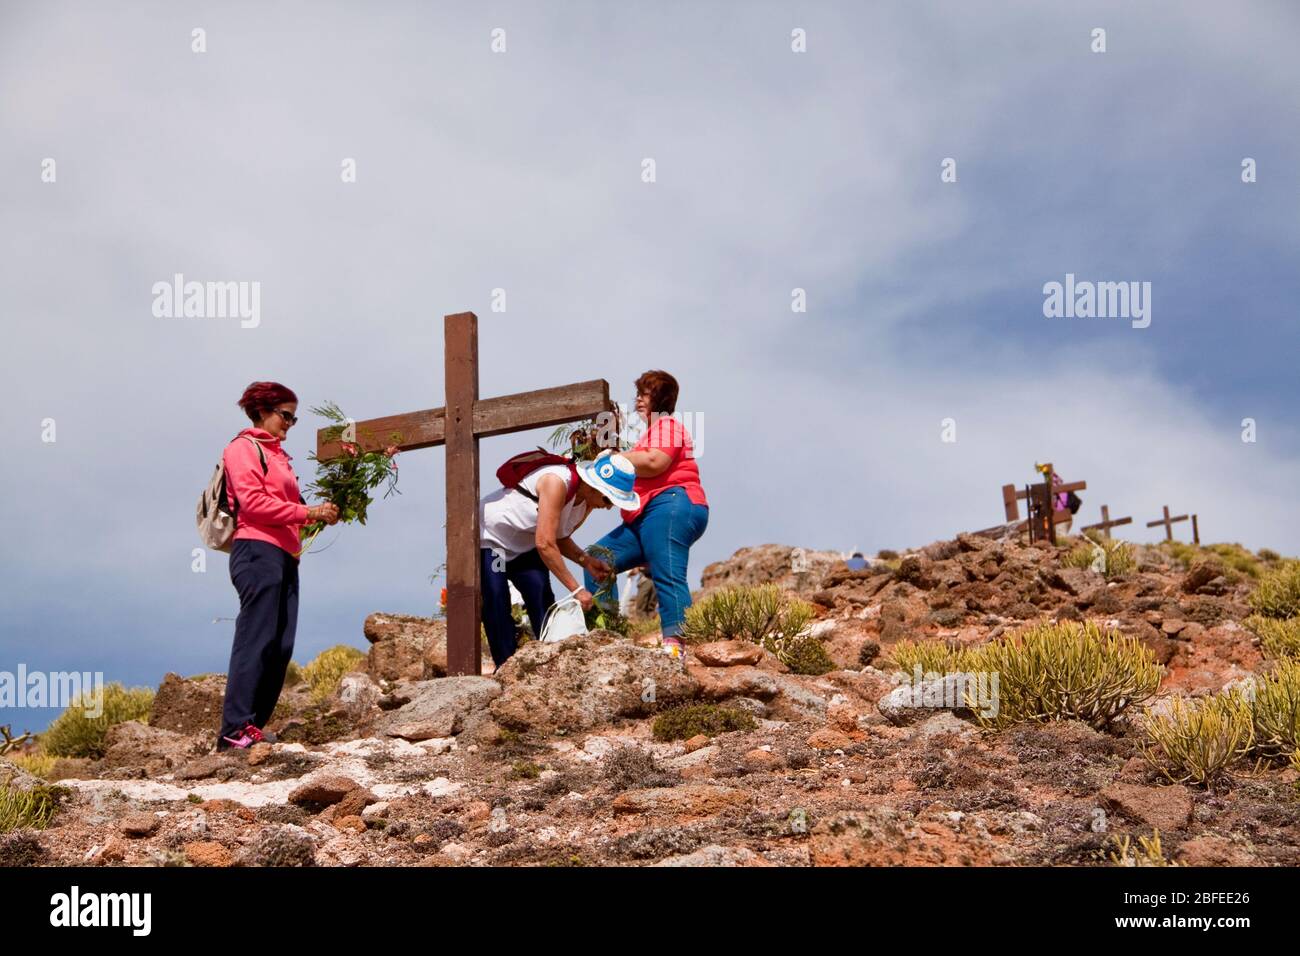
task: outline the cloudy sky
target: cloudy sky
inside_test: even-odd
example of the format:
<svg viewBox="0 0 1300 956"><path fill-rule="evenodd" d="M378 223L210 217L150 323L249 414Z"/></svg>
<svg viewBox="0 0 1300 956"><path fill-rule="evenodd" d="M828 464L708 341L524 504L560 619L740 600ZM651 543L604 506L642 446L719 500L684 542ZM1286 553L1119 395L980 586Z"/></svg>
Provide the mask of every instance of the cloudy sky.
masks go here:
<svg viewBox="0 0 1300 956"><path fill-rule="evenodd" d="M1067 479L1087 479L1083 519L1133 514L1140 541L1162 505L1199 514L1203 538L1300 553L1300 431L1295 420L1300 218L1300 13L1292 3L740 3L0 3L0 289L4 326L0 670L97 670L129 684L156 684L165 672L224 671L238 603L220 553L195 574L193 505L225 443L244 423L234 401L252 379L289 383L306 407L331 398L358 419L442 404L442 315L479 313L482 396L603 377L625 402L640 371L666 367L682 381L680 408L696 420L711 526L692 554L692 573L746 545L774 542L843 550L911 547L1001 520L1000 485L1031 480L1034 461L1052 460ZM430 613L438 597L430 576L444 560L443 453L435 448L403 457L400 497L376 504L370 525L323 536L328 549L306 557L297 658L343 641L365 647L360 623L371 610ZM1138 330L1125 318L1045 318L1043 286L1066 278L1151 283L1151 326ZM189 280L260 282L260 319L156 317L152 287L179 272ZM500 461L546 435L493 438L482 446L484 484ZM315 424L308 415L286 445L306 485ZM40 728L44 712L0 710L0 721ZM613 523L606 514L582 532L584 545ZM806 290L807 311L792 310L793 289ZM506 312L491 311L496 288L506 289ZM1254 159L1257 182L1242 182L1244 159Z"/></svg>

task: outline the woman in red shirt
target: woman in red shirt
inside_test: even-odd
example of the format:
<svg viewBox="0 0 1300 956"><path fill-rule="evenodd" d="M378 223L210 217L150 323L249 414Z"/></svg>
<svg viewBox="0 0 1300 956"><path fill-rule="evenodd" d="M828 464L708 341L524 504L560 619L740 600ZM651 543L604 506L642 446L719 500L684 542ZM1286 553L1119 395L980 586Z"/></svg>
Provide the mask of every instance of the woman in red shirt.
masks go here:
<svg viewBox="0 0 1300 956"><path fill-rule="evenodd" d="M655 586L660 613L662 642L666 652L679 659L683 653L681 633L685 612L692 602L686 574L690 547L701 537L707 526L709 512L690 435L680 421L672 417L680 388L675 378L665 371L651 369L635 380L637 413L648 423L647 430L631 451L622 454L636 469L635 489L641 501L639 509L622 512L624 523L597 543L613 552L616 573L644 565ZM595 591L595 579L587 572L587 589ZM616 587L611 601L617 606Z"/></svg>
<svg viewBox="0 0 1300 956"><path fill-rule="evenodd" d="M289 428L296 423L297 397L290 389L276 382L253 382L238 403L253 424L229 443L223 455L228 496L237 520L229 563L230 575L240 600L224 700L217 750L248 747L275 738L263 730L277 703L294 647L298 599L298 556L302 525L319 520L333 525L339 518L337 506L328 503L309 507L303 502L288 454L281 447Z"/></svg>

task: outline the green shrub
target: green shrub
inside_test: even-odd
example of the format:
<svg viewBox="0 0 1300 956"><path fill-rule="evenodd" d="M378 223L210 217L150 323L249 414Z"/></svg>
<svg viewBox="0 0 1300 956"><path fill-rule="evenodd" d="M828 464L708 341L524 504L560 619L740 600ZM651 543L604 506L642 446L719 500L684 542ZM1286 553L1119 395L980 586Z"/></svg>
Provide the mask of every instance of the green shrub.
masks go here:
<svg viewBox="0 0 1300 956"><path fill-rule="evenodd" d="M1080 546L1069 552L1059 560L1062 567L1070 567L1084 569L1090 568L1094 559L1093 548L1086 546Z"/></svg>
<svg viewBox="0 0 1300 956"><path fill-rule="evenodd" d="M1161 843L1158 829L1154 829L1151 838L1139 836L1136 847L1132 842L1129 836L1111 837L1116 849L1109 854L1109 860L1113 865L1127 867L1175 867L1180 865L1166 858Z"/></svg>
<svg viewBox="0 0 1300 956"><path fill-rule="evenodd" d="M6 833L19 829L43 829L49 825L58 811L58 796L67 792L65 788L35 787L27 791L0 787L0 833Z"/></svg>
<svg viewBox="0 0 1300 956"><path fill-rule="evenodd" d="M919 666L922 674L949 674L965 669L962 665L967 656L966 649L955 647L939 640L923 641L901 640L889 648L886 664L911 676Z"/></svg>
<svg viewBox="0 0 1300 956"><path fill-rule="evenodd" d="M1136 565L1133 547L1127 542L1116 539L1108 539L1094 531L1084 533L1085 541L1061 559L1062 566L1088 569L1092 567L1097 557L1097 548L1101 549L1104 559L1102 573L1106 580L1113 580L1131 572Z"/></svg>
<svg viewBox="0 0 1300 956"><path fill-rule="evenodd" d="M102 687L103 699L102 712L96 717L86 716L86 706L96 709L92 695L83 693L53 722L41 737L41 743L46 753L56 756L94 758L102 757L106 748L105 739L109 727L128 720L141 720L147 718L154 698L154 690L146 688L126 689L118 682Z"/></svg>
<svg viewBox="0 0 1300 956"><path fill-rule="evenodd" d="M284 685L286 688L295 686L301 683L305 680L302 667L296 662L290 661L286 671Z"/></svg>
<svg viewBox="0 0 1300 956"><path fill-rule="evenodd" d="M759 586L741 586L725 588L693 605L687 610L683 627L683 636L690 645L737 638L761 645L767 637L795 635L803 631L814 615L811 606L800 600L790 597L773 583Z"/></svg>
<svg viewBox="0 0 1300 956"><path fill-rule="evenodd" d="M1248 603L1259 615L1277 619L1284 619L1294 617L1300 614L1300 561L1290 560L1269 571L1260 578L1258 585L1248 598Z"/></svg>
<svg viewBox="0 0 1300 956"><path fill-rule="evenodd" d="M346 645L337 645L322 652L302 669L303 676L310 686L312 699L317 702L323 701L336 691L344 675L354 670L357 665L366 658L365 654L356 648Z"/></svg>
<svg viewBox="0 0 1300 956"><path fill-rule="evenodd" d="M1271 759L1288 757L1296 752L1300 734L1300 660L1285 659L1277 662L1269 673L1256 677L1253 704L1255 747L1260 756Z"/></svg>
<svg viewBox="0 0 1300 956"><path fill-rule="evenodd" d="M1172 782L1210 786L1237 760L1249 752L1253 742L1252 706L1240 692L1234 692L1190 701L1178 696L1173 699L1168 714L1146 715L1143 724L1144 739L1139 743L1139 749L1148 762Z"/></svg>
<svg viewBox="0 0 1300 956"><path fill-rule="evenodd" d="M1218 555L1229 568L1251 578L1258 578L1261 573L1261 569L1258 558L1238 543L1219 543L1204 546L1203 550Z"/></svg>
<svg viewBox="0 0 1300 956"><path fill-rule="evenodd" d="M766 645L793 673L815 676L837 669L837 666L830 657L821 640L806 634L802 634L777 640L769 639Z"/></svg>
<svg viewBox="0 0 1300 956"><path fill-rule="evenodd" d="M1260 639L1262 649L1267 656L1274 659L1293 658L1300 658L1300 617L1281 619L1252 615L1242 623Z"/></svg>
<svg viewBox="0 0 1300 956"><path fill-rule="evenodd" d="M1201 551L1197 546L1177 541L1160 542L1159 547L1167 553L1178 563L1184 567L1189 567L1193 560L1201 555Z"/></svg>
<svg viewBox="0 0 1300 956"><path fill-rule="evenodd" d="M9 753L5 758L28 773L38 777L45 778L51 773L56 762L56 757L40 750L36 750L28 753Z"/></svg>
<svg viewBox="0 0 1300 956"><path fill-rule="evenodd" d="M689 704L666 710L655 718L652 728L655 739L665 741L689 739L701 734L710 737L727 732L753 730L757 725L755 718L749 713L738 708L724 707L714 704Z"/></svg>
<svg viewBox="0 0 1300 956"><path fill-rule="evenodd" d="M1282 559L1280 554L1268 548L1262 548L1256 553L1259 560L1269 564L1280 562Z"/></svg>
<svg viewBox="0 0 1300 956"><path fill-rule="evenodd" d="M998 675L998 713L992 716L976 715L985 727L1000 728L1023 721L1076 719L1102 730L1129 707L1150 698L1159 686L1160 670L1151 651L1138 640L1112 631L1103 632L1095 623L1062 622L1036 625L970 650L960 659L960 670Z"/></svg>

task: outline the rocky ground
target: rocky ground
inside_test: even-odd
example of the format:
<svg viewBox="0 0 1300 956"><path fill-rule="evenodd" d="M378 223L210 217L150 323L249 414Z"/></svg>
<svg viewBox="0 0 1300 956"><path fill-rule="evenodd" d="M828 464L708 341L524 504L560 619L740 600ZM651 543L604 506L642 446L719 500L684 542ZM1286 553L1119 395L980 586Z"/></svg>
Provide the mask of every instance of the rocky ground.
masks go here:
<svg viewBox="0 0 1300 956"><path fill-rule="evenodd" d="M653 650L654 636L632 640L601 632L555 645L526 644L497 676L445 678L445 637L439 621L375 613L365 622L370 648L364 670L347 675L331 698L315 703L304 686L289 688L273 726L282 741L243 752L210 752L224 678L166 678L149 721L117 725L102 761L61 761L50 775L69 791L51 828L0 836L0 864L67 865L856 865L1105 864L1115 837L1159 832L1167 855L1190 865L1300 865L1300 811L1294 770L1264 769L1210 791L1162 783L1135 751L1136 731L1122 723L1110 734L1076 723L1023 725L992 735L954 711L911 707L894 692L900 676L880 667L891 644L910 637L978 643L1036 619L1098 619L1142 639L1166 668L1160 695L1211 693L1258 670L1262 661L1252 635L1241 626L1251 585L1209 557L1185 569L1159 548L1139 548L1137 569L1110 584L1097 572L1061 566L1066 550L965 536L853 573L836 556L772 545L744 550L704 571L703 587L772 581L814 603L819 617L814 627L839 669L818 677L791 675L774 657L752 645L731 641L694 647L684 669ZM755 716L755 728L678 741L655 740L651 721L665 707L698 701L726 702ZM10 787L37 784L11 765L0 764Z"/></svg>

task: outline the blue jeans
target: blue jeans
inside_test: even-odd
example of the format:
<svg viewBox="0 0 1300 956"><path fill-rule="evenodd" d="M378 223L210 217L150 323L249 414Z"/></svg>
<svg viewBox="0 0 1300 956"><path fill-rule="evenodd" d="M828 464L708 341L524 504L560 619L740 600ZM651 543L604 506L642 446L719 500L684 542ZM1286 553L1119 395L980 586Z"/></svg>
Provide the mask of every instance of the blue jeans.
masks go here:
<svg viewBox="0 0 1300 956"><path fill-rule="evenodd" d="M709 511L707 506L691 503L684 488L672 487L657 494L634 521L622 525L602 538L596 545L613 551L615 572L645 565L654 584L660 613L661 632L665 637L680 636L685 613L692 602L687 577L689 549L702 535L707 527ZM584 573L585 587L594 593L598 585L589 573ZM615 608L618 603L617 584L609 600Z"/></svg>
<svg viewBox="0 0 1300 956"><path fill-rule="evenodd" d="M499 667L517 650L517 630L512 616L509 583L513 583L522 597L535 636L540 638L546 612L555 601L550 581L550 572L535 548L507 562L500 570L493 549L481 548L482 621L494 662Z"/></svg>

